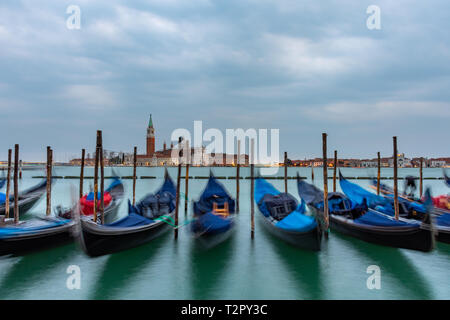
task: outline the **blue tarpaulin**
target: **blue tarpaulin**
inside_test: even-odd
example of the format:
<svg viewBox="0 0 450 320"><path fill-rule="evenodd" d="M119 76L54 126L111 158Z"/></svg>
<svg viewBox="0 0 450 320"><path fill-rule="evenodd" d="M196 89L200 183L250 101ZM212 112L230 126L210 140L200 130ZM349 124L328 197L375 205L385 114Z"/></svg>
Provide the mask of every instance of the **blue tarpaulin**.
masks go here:
<svg viewBox="0 0 450 320"><path fill-rule="evenodd" d="M222 184L218 182L216 178L211 174L206 187L200 197L199 201L194 202L194 215L200 215L212 211L213 207L213 203L217 203L218 207L223 207L227 201L230 214L235 212L235 202L233 198L229 195Z"/></svg>
<svg viewBox="0 0 450 320"><path fill-rule="evenodd" d="M0 239L5 238L9 238L21 234L33 233L42 230L60 226L70 222L70 220L62 219L60 220L50 221L38 219L34 219L32 220L28 220L18 225L15 225L3 227L0 228Z"/></svg>
<svg viewBox="0 0 450 320"><path fill-rule="evenodd" d="M446 213L447 214L443 214L437 217L436 219L438 226L441 226L450 227L450 214Z"/></svg>
<svg viewBox="0 0 450 320"><path fill-rule="evenodd" d="M108 224L106 224L106 226L113 227L132 227L143 226L148 225L154 223L154 220L149 219L135 213L129 213L129 215L115 222Z"/></svg>
<svg viewBox="0 0 450 320"><path fill-rule="evenodd" d="M203 232L212 234L221 233L227 231L231 228L232 224L233 223L231 219L221 217L211 213L212 212L207 212L196 219L192 223L191 228L194 233L203 233Z"/></svg>
<svg viewBox="0 0 450 320"><path fill-rule="evenodd" d="M313 229L317 227L317 224L314 218L305 215L296 210L290 214L280 221L276 223L276 226L282 229L299 232L305 232Z"/></svg>
<svg viewBox="0 0 450 320"><path fill-rule="evenodd" d="M370 210L366 213L360 217L354 220L355 223L368 225L373 226L387 227L404 226L419 226L419 224L415 223L414 224L401 221L398 221L390 217L388 217L375 211Z"/></svg>
<svg viewBox="0 0 450 320"><path fill-rule="evenodd" d="M95 200L94 199L94 192L90 192L86 197L86 200L91 201ZM101 194L99 191L97 194L97 199L100 199L101 198Z"/></svg>
<svg viewBox="0 0 450 320"><path fill-rule="evenodd" d="M367 202L367 206L373 208L379 205L386 205L390 202L385 198L372 193L366 190L360 186L354 183L352 183L345 179L340 174L340 186L342 190L345 194L347 196L354 202L361 205L364 203L364 198Z"/></svg>

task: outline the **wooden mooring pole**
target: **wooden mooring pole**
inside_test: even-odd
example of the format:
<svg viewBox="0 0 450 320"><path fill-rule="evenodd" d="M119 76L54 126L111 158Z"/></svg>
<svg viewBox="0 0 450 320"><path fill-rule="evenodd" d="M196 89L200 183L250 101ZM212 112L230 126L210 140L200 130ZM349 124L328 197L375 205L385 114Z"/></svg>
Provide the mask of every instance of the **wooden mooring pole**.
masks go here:
<svg viewBox="0 0 450 320"><path fill-rule="evenodd" d="M188 209L188 202L189 182L189 173L190 161L191 151L188 139L186 142L186 152L187 150L186 159L186 163L185 182L185 203L184 208L185 216L187 215Z"/></svg>
<svg viewBox="0 0 450 320"><path fill-rule="evenodd" d="M85 156L85 149L82 149L81 165L80 174L80 180L79 195L80 200L83 196L83 192L84 176Z"/></svg>
<svg viewBox="0 0 450 320"><path fill-rule="evenodd" d="M104 209L104 167L103 148L102 131L99 131L100 149L100 155L99 159L100 163L100 208L101 224L105 224Z"/></svg>
<svg viewBox="0 0 450 320"><path fill-rule="evenodd" d="M50 146L47 146L47 190L46 213L47 216L50 216L51 212L51 193L52 167L52 150Z"/></svg>
<svg viewBox="0 0 450 320"><path fill-rule="evenodd" d="M183 149L181 143L182 143L182 139L183 138L179 137L178 144L179 151L178 156L178 173L177 177L176 196L175 219L174 238L178 240L178 219L179 213L180 193L181 172L181 159L183 155Z"/></svg>
<svg viewBox="0 0 450 320"><path fill-rule="evenodd" d="M19 162L19 179L22 179L22 170L23 162L21 159Z"/></svg>
<svg viewBox="0 0 450 320"><path fill-rule="evenodd" d="M19 208L18 203L19 199L18 188L18 175L19 155L19 145L15 143L15 147L14 168L14 223L18 224L19 220Z"/></svg>
<svg viewBox="0 0 450 320"><path fill-rule="evenodd" d="M398 157L397 142L397 138L395 135L393 138L393 158L394 178L394 201L395 219L398 220L399 218L399 211L398 190Z"/></svg>
<svg viewBox="0 0 450 320"><path fill-rule="evenodd" d="M327 150L327 134L323 132L322 136L323 148L323 173L324 195L324 211L325 229L326 229L325 233L325 237L328 237L329 221L328 197L328 171Z"/></svg>
<svg viewBox="0 0 450 320"><path fill-rule="evenodd" d="M288 168L288 159L287 152L284 152L284 185L285 193L288 193L288 182L287 178Z"/></svg>
<svg viewBox="0 0 450 320"><path fill-rule="evenodd" d="M255 230L254 211L254 161L254 143L255 145L254 139L251 139L251 146L250 150L251 152L250 161L250 166L251 186L251 235L251 239L254 239Z"/></svg>
<svg viewBox="0 0 450 320"><path fill-rule="evenodd" d="M338 161L337 154L337 150L335 150L334 153L334 157L333 174L333 192L336 192L337 184L337 171Z"/></svg>
<svg viewBox="0 0 450 320"><path fill-rule="evenodd" d="M99 138L100 138L99 131L97 131L96 148L95 154L94 177L94 193L93 214L93 221L97 223L97 213L98 207L97 209L98 201L98 170L99 160L100 146L100 142Z"/></svg>
<svg viewBox="0 0 450 320"><path fill-rule="evenodd" d="M10 193L10 185L11 169L11 165L12 151L10 148L8 151L8 159L7 178L7 182L6 191L5 198L6 196L5 203L5 218L7 219L9 218L10 210L10 203L9 199Z"/></svg>
<svg viewBox="0 0 450 320"><path fill-rule="evenodd" d="M419 189L420 197L421 199L423 195L423 157L421 157L420 160L420 185Z"/></svg>
<svg viewBox="0 0 450 320"><path fill-rule="evenodd" d="M378 167L377 178L377 195L380 195L381 176L381 156L379 151L377 154L378 160L378 164L377 162Z"/></svg>
<svg viewBox="0 0 450 320"><path fill-rule="evenodd" d="M239 191L240 185L240 155L241 141L239 140L236 142L238 143L237 148L237 157L236 176L236 211L238 214L239 210L239 199L240 189Z"/></svg>
<svg viewBox="0 0 450 320"><path fill-rule="evenodd" d="M136 186L136 176L137 158L137 146L134 147L133 165L133 197L132 202L133 206L135 206L135 202Z"/></svg>

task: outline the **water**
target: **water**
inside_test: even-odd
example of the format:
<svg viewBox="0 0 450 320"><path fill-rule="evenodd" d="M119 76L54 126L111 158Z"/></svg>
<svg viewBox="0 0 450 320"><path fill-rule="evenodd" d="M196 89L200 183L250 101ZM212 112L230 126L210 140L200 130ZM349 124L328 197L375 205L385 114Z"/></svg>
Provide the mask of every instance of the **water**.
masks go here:
<svg viewBox="0 0 450 320"><path fill-rule="evenodd" d="M178 242L171 232L143 246L123 252L97 258L87 258L75 243L26 256L0 258L0 299L7 299L446 299L450 298L450 245L439 243L433 252L427 253L377 246L332 232L328 241L323 241L323 250L318 253L302 251L292 247L269 234L264 230L256 212L255 240L250 240L250 180L240 180L240 212L238 217L236 234L226 242L208 251L198 250L186 227L180 230ZM162 182L163 168L137 168L137 176L157 176L157 179L137 179L137 199L157 189ZM68 207L71 203L71 194L78 194L78 180L60 180L53 186L52 205L62 204ZM66 287L67 267L75 264L81 268L81 290L70 290ZM368 290L366 284L369 275L366 271L369 265L378 265L381 269L381 290ZM195 179L189 183L190 200L198 198L207 180ZM447 193L448 189L442 180L425 180L425 186L431 186L434 195ZM370 176L376 174L376 169L356 169L342 168L344 176ZM38 182L32 175L42 175L42 172L24 171L20 190ZM72 167L56 168L56 175L79 175L79 168ZM234 176L236 170L232 168L213 168L214 173L218 176ZM289 175L311 176L310 169L289 168ZM190 176L207 176L209 168L190 168ZM442 177L442 169L424 169L424 177ZM45 212L45 197L32 210L31 215ZM221 180L231 194L235 194L235 180ZM418 169L400 169L399 176L418 175ZM132 180L124 179L127 198L131 198ZM288 180L289 191L298 198L295 180ZM117 168L117 172L122 176L132 175L132 168ZM316 186L322 187L321 178L322 170L315 169ZM186 218L184 214L184 201L180 203L180 221L190 218L191 210ZM284 180L270 180L279 190L284 188ZM176 178L177 168L168 168L172 178ZM383 169L383 176L392 176L392 169ZM87 191L93 180L85 180L84 187ZM242 168L241 175L246 177L249 173L248 168ZM369 180L357 180L361 185L368 186ZM126 203L122 202L121 215L126 213ZM92 168L86 168L86 176L92 175ZM105 176L111 175L110 168L105 168ZM184 192L184 179L180 187ZM384 180L388 185L393 183L389 180Z"/></svg>

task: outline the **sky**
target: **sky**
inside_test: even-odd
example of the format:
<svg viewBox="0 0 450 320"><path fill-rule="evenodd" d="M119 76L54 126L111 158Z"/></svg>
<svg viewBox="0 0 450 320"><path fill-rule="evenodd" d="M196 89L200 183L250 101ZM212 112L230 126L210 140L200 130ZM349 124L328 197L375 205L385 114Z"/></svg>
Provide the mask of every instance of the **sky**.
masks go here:
<svg viewBox="0 0 450 320"><path fill-rule="evenodd" d="M180 127L193 131L193 121L202 120L204 128L232 129L237 128L280 129L280 152L287 151L291 159L321 156L321 133L327 131L329 151L338 150L340 157L370 158L380 151L384 157L392 154L392 136L399 136L399 150L408 156L449 157L450 123L450 3L446 0L372 0L368 1L326 0L221 0L49 1L17 1L0 2L0 98L1 126L0 159L7 159L7 149L19 143L23 160L45 160L47 144L53 148L55 161L65 161L80 155L82 148L94 150L96 130L103 130L104 147L110 150L131 152L135 144L143 153L148 117L152 113L158 150L165 140L169 145L171 133ZM380 7L381 30L368 30L366 23L370 15L366 11L371 4ZM80 29L69 29L67 8L72 5L80 6Z"/></svg>

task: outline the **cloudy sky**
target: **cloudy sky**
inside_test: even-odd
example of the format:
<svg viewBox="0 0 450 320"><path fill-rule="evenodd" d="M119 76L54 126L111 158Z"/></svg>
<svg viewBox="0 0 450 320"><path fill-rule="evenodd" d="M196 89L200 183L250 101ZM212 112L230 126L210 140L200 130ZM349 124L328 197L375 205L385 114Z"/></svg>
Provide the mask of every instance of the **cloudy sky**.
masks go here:
<svg viewBox="0 0 450 320"><path fill-rule="evenodd" d="M280 151L288 151L291 158L320 156L321 150L321 132L328 132L330 150L337 149L344 157L372 157L380 150L384 156L392 153L392 135L399 135L399 149L408 155L449 156L450 89L450 6L448 0L372 0L368 1L322 0L223 0L69 1L1 1L0 6L0 94L1 126L0 159L5 159L7 150L17 143L21 145L22 157L27 160L45 159L45 146L52 145L57 160L67 160L84 148L93 149L96 129L103 129L105 149L129 151L136 144L141 151L145 149L145 131L149 113L153 114L158 149L177 127L193 130L193 120L203 120L203 128L280 128ZM369 30L366 25L368 6L374 4L381 8L381 30ZM66 8L77 4L81 10L81 29L68 29Z"/></svg>

